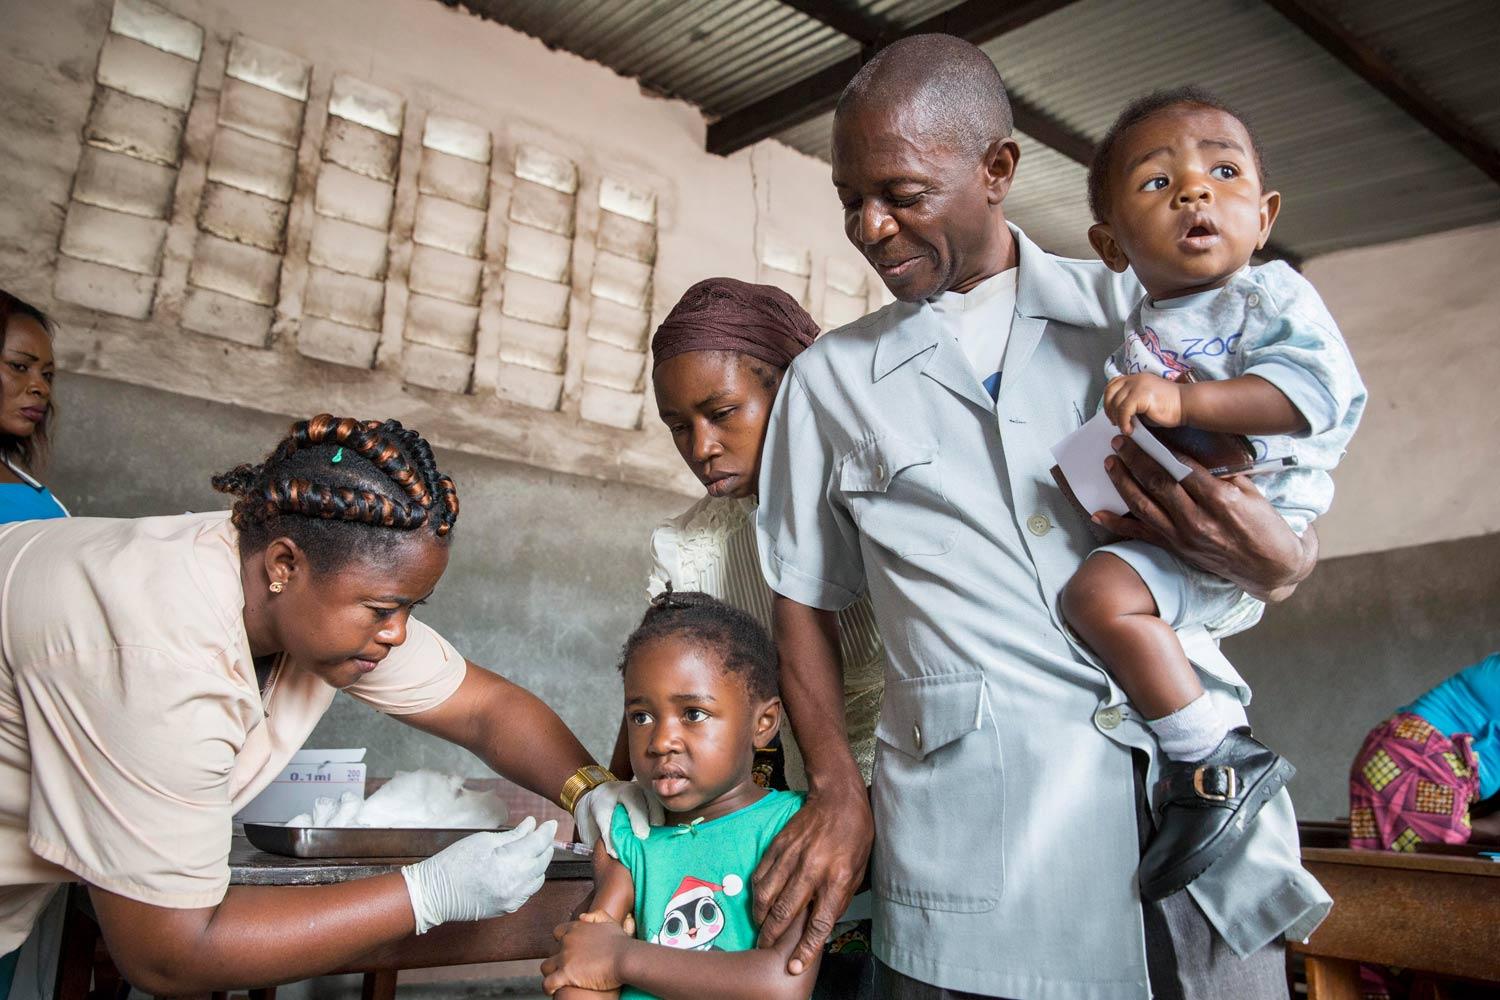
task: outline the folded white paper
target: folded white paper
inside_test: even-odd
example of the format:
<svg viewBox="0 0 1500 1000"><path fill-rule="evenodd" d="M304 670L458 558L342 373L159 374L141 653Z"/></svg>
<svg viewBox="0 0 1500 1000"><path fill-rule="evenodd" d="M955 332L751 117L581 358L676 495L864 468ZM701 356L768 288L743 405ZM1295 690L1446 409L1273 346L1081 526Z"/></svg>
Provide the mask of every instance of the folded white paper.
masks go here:
<svg viewBox="0 0 1500 1000"><path fill-rule="evenodd" d="M364 748L339 748L335 749L303 749L294 754L288 764L267 787L248 803L234 818L241 822L260 822L283 823L301 813L311 810L319 797L331 797L337 800L346 793L363 802L366 769Z"/></svg>
<svg viewBox="0 0 1500 1000"><path fill-rule="evenodd" d="M1104 412L1100 412L1091 419L1051 447L1052 454L1079 503L1090 513L1107 511L1120 515L1128 515L1129 509L1115 487L1104 467L1104 460L1115 454L1110 442L1121 433L1110 421ZM1179 482L1193 471L1176 458L1137 418L1130 437L1150 456L1160 464Z"/></svg>

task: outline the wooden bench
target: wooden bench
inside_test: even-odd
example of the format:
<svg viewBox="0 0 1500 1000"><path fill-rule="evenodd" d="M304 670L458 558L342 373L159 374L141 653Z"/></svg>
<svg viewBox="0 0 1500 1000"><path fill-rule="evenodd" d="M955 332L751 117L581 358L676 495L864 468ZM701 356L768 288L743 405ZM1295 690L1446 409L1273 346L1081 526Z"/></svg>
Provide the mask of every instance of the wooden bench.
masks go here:
<svg viewBox="0 0 1500 1000"><path fill-rule="evenodd" d="M1355 851L1345 848L1305 847L1302 852L1304 864L1335 900L1331 913L1306 944L1292 944L1292 949L1304 956L1309 1000L1359 1000L1358 966L1362 961L1500 985L1500 865L1486 858L1430 853L1415 854Z"/></svg>

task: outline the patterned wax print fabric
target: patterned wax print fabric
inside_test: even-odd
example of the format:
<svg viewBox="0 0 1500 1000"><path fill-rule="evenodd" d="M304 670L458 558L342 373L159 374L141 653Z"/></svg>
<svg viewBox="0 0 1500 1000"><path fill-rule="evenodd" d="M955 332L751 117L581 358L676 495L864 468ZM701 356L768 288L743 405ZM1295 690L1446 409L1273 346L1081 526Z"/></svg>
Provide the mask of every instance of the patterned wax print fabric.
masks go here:
<svg viewBox="0 0 1500 1000"><path fill-rule="evenodd" d="M1357 850L1414 851L1420 843L1466 843L1470 835L1470 803L1477 800L1480 764L1472 749L1471 736L1461 733L1449 738L1420 716L1402 711L1370 731L1357 755L1350 773L1350 846Z"/></svg>
<svg viewBox="0 0 1500 1000"><path fill-rule="evenodd" d="M1496 653L1448 678L1397 711L1417 714L1445 735L1469 734L1476 759L1489 764L1480 768L1478 797L1482 800L1500 793L1500 653Z"/></svg>
<svg viewBox="0 0 1500 1000"><path fill-rule="evenodd" d="M700 951L743 951L753 949L759 929L751 915L750 877L767 847L805 801L802 793L771 790L754 803L720 818L676 826L653 827L647 840L638 840L630 831L624 808L616 808L612 831L621 862L631 873L635 891L634 915L638 939L678 949ZM622 992L621 999L648 998L652 995L628 986ZM710 997L715 991L705 982L701 993Z"/></svg>

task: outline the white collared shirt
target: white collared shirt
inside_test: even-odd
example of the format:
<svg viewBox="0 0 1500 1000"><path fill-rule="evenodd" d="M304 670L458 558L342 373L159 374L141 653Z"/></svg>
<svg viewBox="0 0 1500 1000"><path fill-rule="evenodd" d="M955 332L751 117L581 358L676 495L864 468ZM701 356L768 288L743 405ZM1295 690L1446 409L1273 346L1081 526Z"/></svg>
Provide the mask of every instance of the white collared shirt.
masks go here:
<svg viewBox="0 0 1500 1000"><path fill-rule="evenodd" d="M942 320L944 330L956 339L979 380L993 398L997 397L1001 369L1013 322L1016 299L1018 268L1013 267L986 279L967 293L945 291L928 302Z"/></svg>

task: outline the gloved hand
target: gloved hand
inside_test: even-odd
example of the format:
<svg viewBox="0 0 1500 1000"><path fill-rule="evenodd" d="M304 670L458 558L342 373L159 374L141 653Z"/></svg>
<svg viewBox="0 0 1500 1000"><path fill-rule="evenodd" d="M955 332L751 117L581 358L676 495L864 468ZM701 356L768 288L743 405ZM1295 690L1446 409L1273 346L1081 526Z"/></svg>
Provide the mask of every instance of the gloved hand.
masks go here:
<svg viewBox="0 0 1500 1000"><path fill-rule="evenodd" d="M452 845L432 857L401 869L413 908L418 935L451 920L472 921L514 912L544 885L544 875L552 857L552 844L556 831L556 820L537 825L533 817L528 817L510 831L476 833Z"/></svg>
<svg viewBox="0 0 1500 1000"><path fill-rule="evenodd" d="M618 853L612 841L611 828L616 805L622 805L626 808L634 835L639 839L648 838L650 825L661 825L664 821L664 811L659 801L649 794L644 786L636 782L612 781L596 786L583 794L575 803L574 818L581 843L591 845L602 837L609 856L618 859Z"/></svg>

